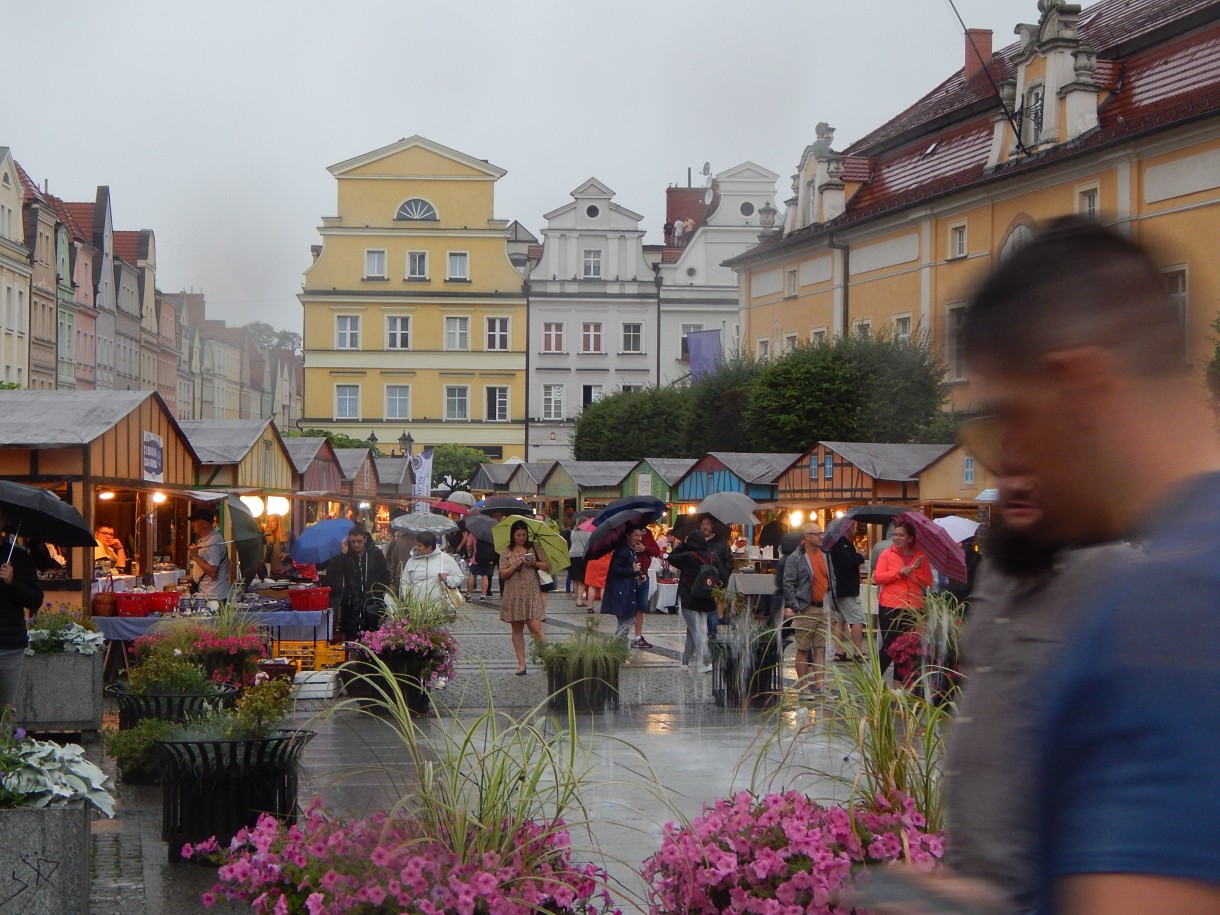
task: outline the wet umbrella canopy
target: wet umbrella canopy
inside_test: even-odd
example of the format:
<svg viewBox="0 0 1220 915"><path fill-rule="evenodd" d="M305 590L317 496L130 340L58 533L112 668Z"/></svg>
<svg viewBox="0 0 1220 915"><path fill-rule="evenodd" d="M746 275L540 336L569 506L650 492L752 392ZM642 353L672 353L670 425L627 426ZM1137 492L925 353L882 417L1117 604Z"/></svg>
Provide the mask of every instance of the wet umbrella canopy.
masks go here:
<svg viewBox="0 0 1220 915"><path fill-rule="evenodd" d="M8 533L62 546L97 546L96 540L81 515L76 509L47 490L0 479L0 503L6 516Z"/></svg>
<svg viewBox="0 0 1220 915"><path fill-rule="evenodd" d="M417 534L423 532L431 532L438 535L448 534L458 529L458 524L443 515L419 513L408 513L397 517L392 520L390 525L393 530Z"/></svg>

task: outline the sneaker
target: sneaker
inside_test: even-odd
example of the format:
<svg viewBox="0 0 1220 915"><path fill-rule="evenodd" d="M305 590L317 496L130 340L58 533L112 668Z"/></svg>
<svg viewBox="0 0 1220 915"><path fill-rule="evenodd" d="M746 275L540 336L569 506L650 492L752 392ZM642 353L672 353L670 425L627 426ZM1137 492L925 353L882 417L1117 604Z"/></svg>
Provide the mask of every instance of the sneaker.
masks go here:
<svg viewBox="0 0 1220 915"><path fill-rule="evenodd" d="M689 664L687 663L682 663L679 668L683 671L688 671L689 669Z"/></svg>
<svg viewBox="0 0 1220 915"><path fill-rule="evenodd" d="M643 636L642 636L635 639L632 644L636 649L650 649L654 646L646 640Z"/></svg>
<svg viewBox="0 0 1220 915"><path fill-rule="evenodd" d="M710 663L702 666L701 672L705 674L711 673L713 668Z"/></svg>

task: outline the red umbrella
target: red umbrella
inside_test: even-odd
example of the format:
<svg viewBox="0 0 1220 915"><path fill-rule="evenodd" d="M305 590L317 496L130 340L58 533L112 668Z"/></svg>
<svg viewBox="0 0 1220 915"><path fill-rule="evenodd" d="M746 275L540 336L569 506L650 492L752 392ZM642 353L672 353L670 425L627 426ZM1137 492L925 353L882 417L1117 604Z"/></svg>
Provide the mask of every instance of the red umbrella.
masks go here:
<svg viewBox="0 0 1220 915"><path fill-rule="evenodd" d="M916 547L926 555L933 568L945 576L963 583L967 582L967 569L963 549L944 528L938 525L921 513L908 511L897 516L896 521L906 521L915 527L917 538Z"/></svg>
<svg viewBox="0 0 1220 915"><path fill-rule="evenodd" d="M430 509L454 513L464 516L470 513L470 508L461 504L449 501L438 501L429 505Z"/></svg>

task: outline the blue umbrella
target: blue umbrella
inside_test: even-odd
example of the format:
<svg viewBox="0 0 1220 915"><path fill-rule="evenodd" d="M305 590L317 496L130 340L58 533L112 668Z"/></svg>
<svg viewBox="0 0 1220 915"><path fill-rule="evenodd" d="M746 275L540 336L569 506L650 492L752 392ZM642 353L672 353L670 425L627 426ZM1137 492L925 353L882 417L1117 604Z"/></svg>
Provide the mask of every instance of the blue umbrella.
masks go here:
<svg viewBox="0 0 1220 915"><path fill-rule="evenodd" d="M645 514L656 511L648 523L657 519L667 510L665 503L653 496L638 495L619 498L607 504L594 518L594 524L598 526L621 511L643 509Z"/></svg>
<svg viewBox="0 0 1220 915"><path fill-rule="evenodd" d="M318 564L325 563L341 552L341 545L354 525L351 520L340 518L319 521L305 528L295 541L291 548L291 555L294 561L304 564Z"/></svg>

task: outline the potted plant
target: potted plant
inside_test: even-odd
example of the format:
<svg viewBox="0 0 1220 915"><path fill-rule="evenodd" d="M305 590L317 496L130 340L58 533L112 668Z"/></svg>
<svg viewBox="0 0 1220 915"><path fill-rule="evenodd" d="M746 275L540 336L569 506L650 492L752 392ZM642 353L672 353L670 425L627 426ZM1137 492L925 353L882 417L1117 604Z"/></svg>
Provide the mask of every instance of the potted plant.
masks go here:
<svg viewBox="0 0 1220 915"><path fill-rule="evenodd" d="M232 603L223 604L209 626L192 620L174 621L160 625L157 630L136 640L133 647L137 658L140 662L157 653L171 652L176 649L203 668L212 682L240 688L252 684L258 671L257 662L267 656L267 650L264 638L257 626L243 617Z"/></svg>
<svg viewBox="0 0 1220 915"><path fill-rule="evenodd" d="M155 717L145 717L126 730L108 728L103 731L104 750L115 760L122 781L129 784L151 785L160 784L162 772L162 755L157 745L157 741L168 739L176 732L176 722Z"/></svg>
<svg viewBox="0 0 1220 915"><path fill-rule="evenodd" d="M55 913L87 910L90 890L90 848L89 807L93 807L110 817L115 813L109 778L85 757L83 748L75 744L62 745L31 739L24 730L14 727L12 711L0 706L0 848L4 848L6 882L4 903L23 913ZM55 865L55 879L46 879L45 866Z"/></svg>
<svg viewBox="0 0 1220 915"><path fill-rule="evenodd" d="M214 682L199 664L195 663L181 649L162 644L147 652L143 660L129 671L126 682L113 683L106 691L119 704L119 730L131 728L146 719L160 719L180 723L199 717L218 707L231 704L238 691L236 686Z"/></svg>
<svg viewBox="0 0 1220 915"><path fill-rule="evenodd" d="M90 622L80 620L65 610L52 611L48 606L28 622L29 643L26 649L17 701L19 717L28 732L54 731L73 732L99 730L102 717L102 681L104 637L93 629Z"/></svg>
<svg viewBox="0 0 1220 915"><path fill-rule="evenodd" d="M162 836L169 844L170 862L182 860L182 846L214 837L224 845L242 828L254 825L260 813L269 813L291 822L297 815L298 765L304 748L315 732L279 728L288 709L292 684L286 680L269 678L264 674L236 700L234 709L222 709L178 727L169 737L156 742L164 756Z"/></svg>
<svg viewBox="0 0 1220 915"><path fill-rule="evenodd" d="M577 712L601 712L609 702L617 708L619 671L631 654L626 640L608 637L599 631L596 619L588 619L584 627L563 640L534 644L533 651L547 673L550 708L561 711L566 709L569 695Z"/></svg>
<svg viewBox="0 0 1220 915"><path fill-rule="evenodd" d="M732 708L748 705L754 707L769 707L778 703L782 695L781 661L776 632L767 618L751 613L745 594L717 588L713 593L721 619L716 638L708 642L712 665L712 694L715 705Z"/></svg>

